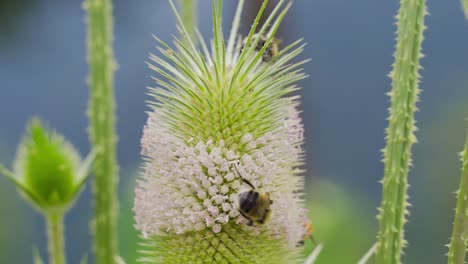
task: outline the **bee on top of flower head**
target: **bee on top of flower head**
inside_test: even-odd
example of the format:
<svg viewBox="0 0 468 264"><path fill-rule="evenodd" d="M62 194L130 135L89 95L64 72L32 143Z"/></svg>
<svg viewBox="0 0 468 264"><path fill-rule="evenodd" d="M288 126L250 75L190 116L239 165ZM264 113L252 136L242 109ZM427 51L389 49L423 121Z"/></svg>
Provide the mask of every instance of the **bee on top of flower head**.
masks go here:
<svg viewBox="0 0 468 264"><path fill-rule="evenodd" d="M262 55L262 61L265 62L269 62L279 54L279 46L281 43L281 39L274 37L273 38L266 49L265 50ZM257 33L252 36L251 42L254 42L258 37L259 39L256 46L254 50L257 52L261 51L261 50L266 44L268 40L267 36L263 35L261 35ZM246 37L243 41L240 51L241 53L247 44L247 41L248 37Z"/></svg>
<svg viewBox="0 0 468 264"><path fill-rule="evenodd" d="M242 180L245 183L251 187L251 190L246 191L239 194L239 200L238 198L239 206L239 211L243 217L249 221L247 225L251 226L255 224L264 224L269 218L271 214L271 210L270 206L274 203L270 198L269 192L262 193L257 191L254 185L240 175L240 174L236 167L235 167L239 176Z"/></svg>

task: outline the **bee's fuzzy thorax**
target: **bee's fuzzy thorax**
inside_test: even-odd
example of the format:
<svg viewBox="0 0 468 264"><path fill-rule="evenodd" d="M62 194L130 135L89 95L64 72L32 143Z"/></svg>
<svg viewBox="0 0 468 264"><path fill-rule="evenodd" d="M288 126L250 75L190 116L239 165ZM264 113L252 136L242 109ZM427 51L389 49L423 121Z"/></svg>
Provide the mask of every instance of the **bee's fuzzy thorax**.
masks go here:
<svg viewBox="0 0 468 264"><path fill-rule="evenodd" d="M166 80L155 78L159 88L150 89L149 93L154 99L141 142L144 161L141 178L136 189L134 207L136 226L147 239L147 244L155 253L144 260L150 263L204 263L204 258L217 261L208 263L247 263L289 263L298 256L297 244L303 237L305 212L302 201L303 181L299 167L303 161L303 125L299 114L297 97L287 95L298 88L293 83L305 77L300 68L303 62L291 62L303 50L298 41L280 51L278 58L269 62L262 62L261 53L254 50L255 42L252 31L247 38L247 45L239 55L242 43L237 34L238 20L226 46L220 28L215 27L215 36L210 51L201 37L197 39L199 48L189 38L184 25L180 24L182 39L174 41L175 49L160 41L163 58L152 54L151 59L156 64L149 67L164 76ZM248 220L239 213L239 194L249 190L242 178L251 183L259 192L268 193L273 203L267 221L261 225L247 226ZM281 0L269 19L270 31L265 27L258 30L267 36L267 42L271 42L289 5L284 6ZM276 253L259 257L255 249ZM215 15L214 20L218 26L221 19L215 10L222 10L214 5ZM196 250L190 241L199 241ZM230 250L224 251L220 249L220 245ZM239 11L244 1L240 0ZM223 1L213 1L218 5Z"/></svg>

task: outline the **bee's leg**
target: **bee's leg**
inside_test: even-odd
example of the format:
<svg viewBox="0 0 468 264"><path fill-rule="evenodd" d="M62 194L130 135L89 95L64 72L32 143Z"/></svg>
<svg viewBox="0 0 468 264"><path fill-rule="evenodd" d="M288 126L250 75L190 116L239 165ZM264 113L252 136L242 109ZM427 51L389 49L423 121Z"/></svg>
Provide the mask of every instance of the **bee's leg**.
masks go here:
<svg viewBox="0 0 468 264"><path fill-rule="evenodd" d="M255 189L255 188L252 183L249 183L251 182L247 180L243 178L242 177L243 182L250 186L254 191Z"/></svg>
<svg viewBox="0 0 468 264"><path fill-rule="evenodd" d="M239 211L244 218L246 218L249 222L246 224L249 226L253 226L253 222L251 218L246 215L241 211L239 209Z"/></svg>
<svg viewBox="0 0 468 264"><path fill-rule="evenodd" d="M317 245L317 243L315 239L311 234L309 237L313 244L313 245Z"/></svg>
<svg viewBox="0 0 468 264"><path fill-rule="evenodd" d="M236 170L238 175L242 180L242 181L248 185L254 190L256 189L251 182L244 178L242 176L236 166L235 164L234 166L235 170ZM240 165L240 163L238 160L237 165Z"/></svg>

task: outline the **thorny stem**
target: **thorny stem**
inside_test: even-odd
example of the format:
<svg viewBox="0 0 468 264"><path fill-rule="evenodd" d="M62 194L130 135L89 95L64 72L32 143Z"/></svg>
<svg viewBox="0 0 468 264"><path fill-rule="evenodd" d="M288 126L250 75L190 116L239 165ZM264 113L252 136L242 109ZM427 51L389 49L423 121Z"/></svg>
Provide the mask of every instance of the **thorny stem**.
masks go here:
<svg viewBox="0 0 468 264"><path fill-rule="evenodd" d="M96 264L108 264L113 263L118 255L117 222L118 201L117 201L118 167L116 157L115 110L114 81L114 73L116 66L112 49L113 33L112 0L85 0L85 8L87 12L88 32L88 61L90 68L89 84L90 88L90 96L88 114L90 122L89 133L92 146L101 150L96 157L94 165L95 178L93 187L94 191L96 215L92 226L95 237L95 244Z"/></svg>
<svg viewBox="0 0 468 264"><path fill-rule="evenodd" d="M392 89L390 93L391 101L389 124L387 131L387 144L384 150L384 157L385 169L384 169L382 202L378 218L380 222L380 227L378 235L378 245L376 253L376 264L394 264L399 263L404 245L404 227L407 202L407 192L408 186L407 179L411 158L411 148L416 139L414 135L415 127L414 114L419 91L418 86L418 80L419 60L422 56L421 51L421 46L423 38L425 9L425 0L401 0L399 12L397 18L397 42L393 70L390 75L392 80Z"/></svg>
<svg viewBox="0 0 468 264"><path fill-rule="evenodd" d="M459 189L458 188L457 195L457 205L451 241L449 247L448 260L448 264L463 264L465 259L465 255L467 247L468 241L468 172L468 132L466 141L467 139L464 149L461 154L462 166L462 171Z"/></svg>

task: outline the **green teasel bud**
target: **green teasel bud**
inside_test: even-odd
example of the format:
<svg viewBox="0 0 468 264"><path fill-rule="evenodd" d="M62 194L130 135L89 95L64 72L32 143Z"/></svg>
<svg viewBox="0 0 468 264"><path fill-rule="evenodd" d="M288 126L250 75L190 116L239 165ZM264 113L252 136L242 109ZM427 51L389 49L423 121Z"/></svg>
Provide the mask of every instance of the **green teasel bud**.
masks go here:
<svg viewBox="0 0 468 264"><path fill-rule="evenodd" d="M19 188L21 194L37 208L41 211L66 211L73 203L89 175L90 166L95 156L94 151L83 161L74 147L61 135L44 127L41 121L37 118L33 118L28 125L26 133L23 137L18 149L13 173L0 164L0 171Z"/></svg>

